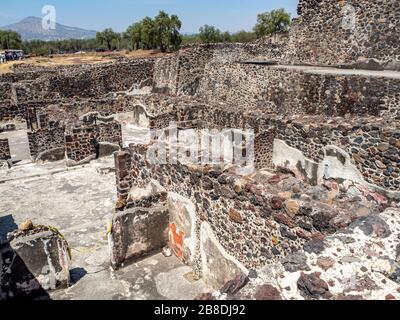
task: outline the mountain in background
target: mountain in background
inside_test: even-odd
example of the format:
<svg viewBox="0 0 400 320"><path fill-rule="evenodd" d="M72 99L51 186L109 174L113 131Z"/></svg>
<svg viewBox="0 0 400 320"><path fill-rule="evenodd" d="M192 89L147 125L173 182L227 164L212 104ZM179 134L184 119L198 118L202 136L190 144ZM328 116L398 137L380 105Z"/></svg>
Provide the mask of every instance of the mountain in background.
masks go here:
<svg viewBox="0 0 400 320"><path fill-rule="evenodd" d="M0 26L0 30L10 30L18 32L21 36L23 40L39 40L48 41L55 40L78 39L87 39L96 37L96 31L90 30L86 30L81 28L71 27L63 25L56 23L56 30L46 30L42 28L42 19L37 17L28 17L17 23L1 27Z"/></svg>

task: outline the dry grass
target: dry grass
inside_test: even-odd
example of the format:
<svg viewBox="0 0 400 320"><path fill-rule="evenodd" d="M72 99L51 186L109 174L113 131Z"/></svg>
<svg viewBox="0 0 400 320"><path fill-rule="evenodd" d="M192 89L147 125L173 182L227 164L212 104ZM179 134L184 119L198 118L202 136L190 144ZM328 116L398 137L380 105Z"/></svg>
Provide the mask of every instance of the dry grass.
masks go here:
<svg viewBox="0 0 400 320"><path fill-rule="evenodd" d="M55 55L51 57L34 57L28 58L22 61L17 61L4 64L0 64L0 74L12 72L11 66L15 64L32 64L38 66L50 67L54 66L65 65L93 64L100 63L105 63L110 62L118 58L123 57L131 58L154 57L158 57L166 54L153 50L137 50L132 52L124 51L115 52L93 53L94 52L86 53L71 54L61 55Z"/></svg>

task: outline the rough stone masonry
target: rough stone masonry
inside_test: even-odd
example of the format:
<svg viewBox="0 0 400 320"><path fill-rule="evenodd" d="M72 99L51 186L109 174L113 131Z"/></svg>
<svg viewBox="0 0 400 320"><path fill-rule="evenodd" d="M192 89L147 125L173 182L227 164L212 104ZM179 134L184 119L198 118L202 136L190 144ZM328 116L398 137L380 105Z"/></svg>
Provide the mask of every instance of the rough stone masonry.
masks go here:
<svg viewBox="0 0 400 320"><path fill-rule="evenodd" d="M110 256L108 264L117 272L125 269L131 263L163 251L166 255L172 254L192 270L191 279L205 283L203 299L400 299L399 260L400 160L400 105L399 36L400 6L398 1L364 0L323 1L303 0L299 2L298 15L288 33L246 44L191 45L163 57L151 59L125 59L105 64L46 68L16 67L13 73L0 77L0 120L11 122L27 121L30 152L33 160L51 161L63 159L63 165L81 165L93 160L95 151L91 141L95 138L102 144L104 156L113 152L117 201L113 216L107 228ZM200 134L206 129L255 130L255 170L246 174L238 174L234 165L189 163L178 160L168 164L156 164L146 157L153 147L164 146L171 157L173 147L180 147L190 154L190 147L173 145L167 133L173 121L179 132L191 130ZM124 143L124 129L139 125L159 130L144 143ZM32 278L39 279L42 275L34 273Z"/></svg>

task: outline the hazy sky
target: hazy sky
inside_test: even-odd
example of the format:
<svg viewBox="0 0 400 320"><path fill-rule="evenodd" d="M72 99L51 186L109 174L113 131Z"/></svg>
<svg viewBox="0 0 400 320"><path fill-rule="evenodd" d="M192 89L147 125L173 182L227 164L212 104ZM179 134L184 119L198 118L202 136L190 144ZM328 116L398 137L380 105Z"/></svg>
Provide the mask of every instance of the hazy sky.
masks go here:
<svg viewBox="0 0 400 320"><path fill-rule="evenodd" d="M183 23L182 33L196 33L201 25L207 24L214 25L223 31L251 30L255 23L257 13L268 11L277 8L285 8L295 17L298 0L106 0L49 0L45 1L39 0L3 0L0 9L0 26L8 25L28 16L42 17L42 6L47 5L53 5L56 9L58 23L95 30L101 30L107 27L111 27L117 31L123 31L132 23L140 20L146 16L155 16L160 9L176 14L180 17Z"/></svg>

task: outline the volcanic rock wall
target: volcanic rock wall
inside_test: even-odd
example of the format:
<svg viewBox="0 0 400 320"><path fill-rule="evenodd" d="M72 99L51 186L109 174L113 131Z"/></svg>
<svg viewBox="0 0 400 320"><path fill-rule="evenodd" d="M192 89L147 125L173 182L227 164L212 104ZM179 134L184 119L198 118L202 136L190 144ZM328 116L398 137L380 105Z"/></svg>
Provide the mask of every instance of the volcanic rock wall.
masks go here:
<svg viewBox="0 0 400 320"><path fill-rule="evenodd" d="M153 73L154 60L150 59L138 59L126 62L97 65L86 65L65 70L56 75L42 77L39 81L19 83L15 84L16 95L19 102L35 100L44 100L65 98L80 97L89 98L98 97L112 92L129 90L133 85L138 85L147 80L152 79Z"/></svg>
<svg viewBox="0 0 400 320"><path fill-rule="evenodd" d="M151 121L151 127L157 129L167 128L170 122L176 122L180 128L234 128L241 129L252 128L255 133L255 164L258 168L271 167L278 164L272 162L274 147L274 140L278 139L284 142L289 146L298 150L317 167L326 159L328 146L335 146L341 149L350 159L355 174L360 173L360 178L366 182L384 189L397 192L400 188L400 137L398 123L380 118L345 119L338 117L327 118L323 116L299 116L285 117L273 115L254 115L251 111L247 114L230 110L228 106L219 105L213 108L196 105L198 106L184 110L169 112L155 116ZM314 184L318 183L318 172L304 173L304 177ZM296 162L291 169L301 170ZM347 166L346 161L342 158L342 167ZM341 169L336 172L340 179Z"/></svg>
<svg viewBox="0 0 400 320"><path fill-rule="evenodd" d="M108 146L109 152L100 150L101 153L106 153L110 154L122 145L122 136L121 125L117 122L113 122L107 123L101 123L97 125L73 128L70 133L67 130L65 137L65 147L67 159L77 163L87 160L96 155L96 151L92 141L95 137L98 143L102 143ZM104 155L106 154L99 154Z"/></svg>
<svg viewBox="0 0 400 320"><path fill-rule="evenodd" d="M0 98L2 101L11 100L12 98L12 84L9 82L0 82Z"/></svg>
<svg viewBox="0 0 400 320"><path fill-rule="evenodd" d="M6 121L15 120L17 119L21 120L25 119L25 110L24 106L19 105L8 102L9 103L2 101L4 102L0 102L0 121Z"/></svg>
<svg viewBox="0 0 400 320"><path fill-rule="evenodd" d="M205 69L206 65L212 62L229 63L245 60L260 56L268 57L270 48L257 43L253 44L227 43L221 44L191 45L183 48L173 55L163 58L157 59L155 66L153 82L155 92L159 92L182 95L196 95L201 81L205 75Z"/></svg>
<svg viewBox="0 0 400 320"><path fill-rule="evenodd" d="M239 291L226 293L221 290L214 295L219 298L223 292L226 300L354 300L398 300L400 296L399 288L400 280L400 254L398 242L399 232L399 209L391 208L379 214L370 214L355 221L348 227L320 241L312 241L304 246L304 252L297 252L282 259L278 262L265 267L252 274L247 286ZM238 281L231 281L235 284L242 284Z"/></svg>
<svg viewBox="0 0 400 320"><path fill-rule="evenodd" d="M302 204L298 201L285 198L287 193L291 194L292 190L309 190L305 193L315 194L314 200L323 199L328 189L303 185L300 181L289 175L266 175L259 173L250 180L239 176L235 172L223 171L217 168L206 167L186 166L179 163L175 165L165 165L151 164L146 158L147 146L131 146L130 149L115 154L117 186L120 201L128 208L135 207L135 202L130 199L130 191L137 187L141 188L156 180L167 192L177 194L191 201L199 223L196 228L200 228L200 224L207 222L225 251L249 268L257 267L301 249L305 242L335 231L348 224L354 219L342 214L340 207L346 204L337 204L336 208L313 201ZM196 271L201 272L201 263L197 261L192 264ZM174 226L170 226L172 234L176 230L177 236L183 229L175 230ZM276 185L280 185L280 193L274 189ZM359 210L354 208L348 212L356 212ZM339 190L337 184L334 190Z"/></svg>
<svg viewBox="0 0 400 320"><path fill-rule="evenodd" d="M242 110L251 110L266 113L272 113L284 115L301 114L323 114L329 116L342 116L349 114L383 116L381 115L400 116L400 97L395 93L400 91L400 78L389 78L374 76L350 74L317 73L311 70L286 67L273 67L232 63L228 64L214 63L208 63L205 70L205 75L202 79L198 95L214 103L221 101L231 104L233 109Z"/></svg>
<svg viewBox="0 0 400 320"><path fill-rule="evenodd" d="M56 128L45 128L33 131L28 133L28 138L31 157L35 160L39 159L45 153L54 152L61 155L61 159L64 152L64 127L58 127ZM60 156L58 156L56 160L60 160Z"/></svg>
<svg viewBox="0 0 400 320"><path fill-rule="evenodd" d="M360 58L374 58L384 61L400 61L399 46L400 30L399 26L400 16L400 5L398 0L371 0L367 1L351 0L334 1L330 0L301 0L298 9L299 17L292 26L290 32L290 39L285 60L290 63L333 64L354 63Z"/></svg>
<svg viewBox="0 0 400 320"><path fill-rule="evenodd" d="M11 159L11 156L10 152L8 139L0 139L0 160L6 160Z"/></svg>

